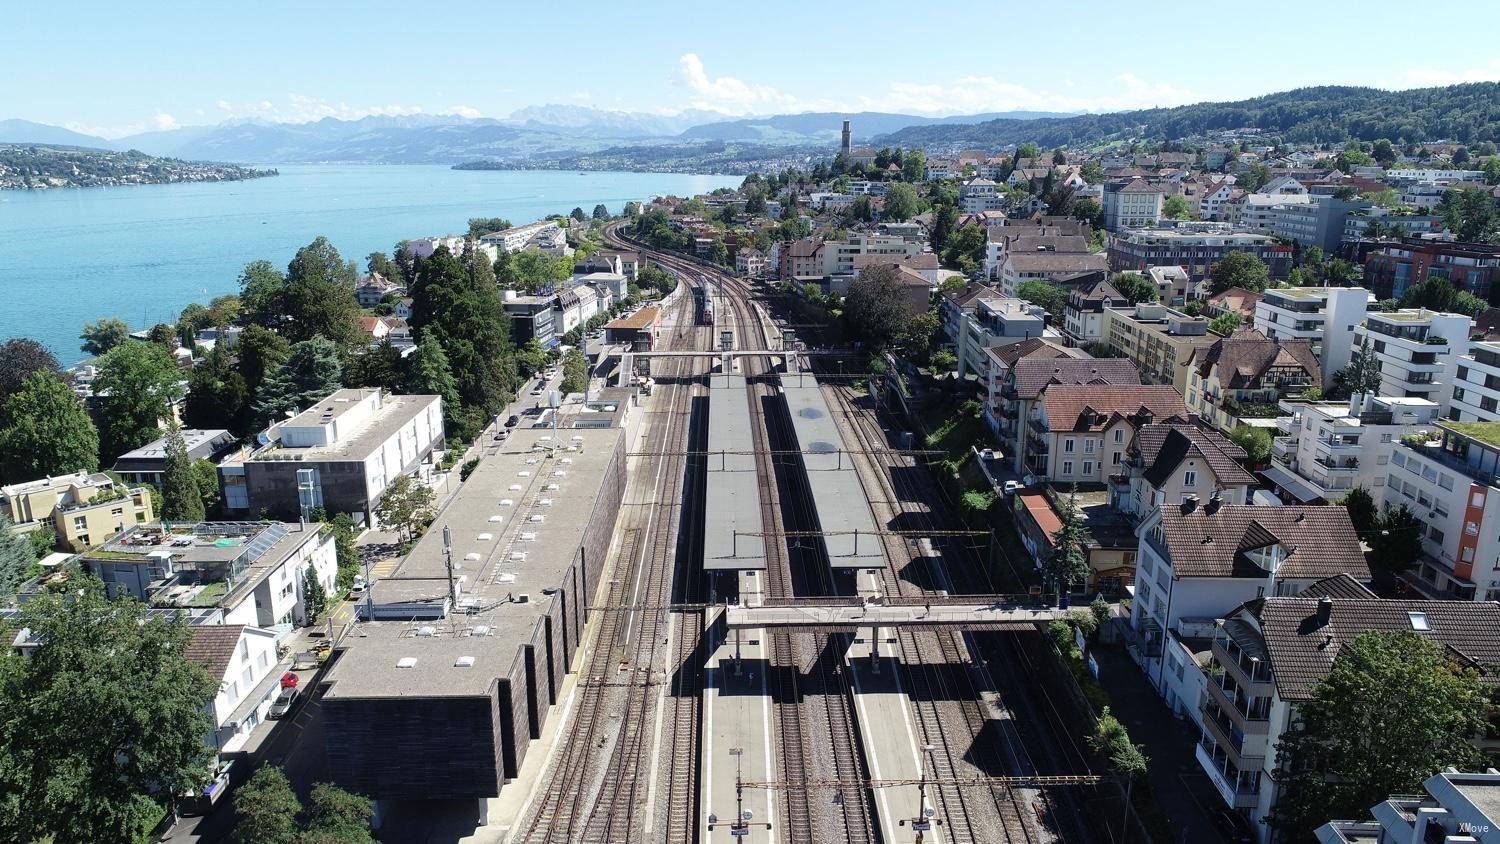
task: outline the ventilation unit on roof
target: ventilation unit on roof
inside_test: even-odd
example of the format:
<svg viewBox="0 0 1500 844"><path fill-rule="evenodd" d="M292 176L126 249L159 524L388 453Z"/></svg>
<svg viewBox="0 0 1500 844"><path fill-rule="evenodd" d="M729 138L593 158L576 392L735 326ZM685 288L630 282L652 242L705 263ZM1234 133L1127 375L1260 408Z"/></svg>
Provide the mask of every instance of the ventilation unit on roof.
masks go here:
<svg viewBox="0 0 1500 844"><path fill-rule="evenodd" d="M415 667L417 663L417 659L412 657L404 657L397 660L396 667L399 669L411 669Z"/></svg>
<svg viewBox="0 0 1500 844"><path fill-rule="evenodd" d="M532 473L528 470L522 470L518 472L518 477L530 477Z"/></svg>
<svg viewBox="0 0 1500 844"><path fill-rule="evenodd" d="M477 625L470 630L473 636L486 636L490 635L491 628L487 625Z"/></svg>
<svg viewBox="0 0 1500 844"><path fill-rule="evenodd" d="M507 507L514 505L514 500L509 498L505 498L500 500L499 505Z"/></svg>
<svg viewBox="0 0 1500 844"><path fill-rule="evenodd" d="M489 541L493 539L493 534L486 532L484 532L477 535L477 541Z"/></svg>
<svg viewBox="0 0 1500 844"><path fill-rule="evenodd" d="M565 477L567 473L563 470L557 470L553 472L553 477Z"/></svg>
<svg viewBox="0 0 1500 844"><path fill-rule="evenodd" d="M529 521L532 523L542 523L545 518L543 515L538 514L530 516Z"/></svg>
<svg viewBox="0 0 1500 844"><path fill-rule="evenodd" d="M454 666L463 668L472 667L475 663L475 657L466 655L464 656L459 656L455 661Z"/></svg>
<svg viewBox="0 0 1500 844"><path fill-rule="evenodd" d="M489 517L488 520L489 522L494 523L502 522L504 518L502 515L497 514Z"/></svg>
<svg viewBox="0 0 1500 844"><path fill-rule="evenodd" d="M573 435L571 438L572 441L579 442L583 441L584 439L583 435Z"/></svg>
<svg viewBox="0 0 1500 844"><path fill-rule="evenodd" d="M509 490L518 492L524 488L519 484L509 484Z"/></svg>
<svg viewBox="0 0 1500 844"><path fill-rule="evenodd" d="M545 491L556 491L560 489L559 485L555 483L550 483L545 486Z"/></svg>
<svg viewBox="0 0 1500 844"><path fill-rule="evenodd" d="M534 465L539 463L539 458L529 458L525 461L527 465Z"/></svg>
<svg viewBox="0 0 1500 844"><path fill-rule="evenodd" d="M563 457L559 459L559 463L565 464L569 464L573 463L573 458L569 457Z"/></svg>
<svg viewBox="0 0 1500 844"><path fill-rule="evenodd" d="M515 573L505 572L507 573L501 573L496 577L495 582L502 584L514 583L516 581L517 577Z"/></svg>
<svg viewBox="0 0 1500 844"><path fill-rule="evenodd" d="M534 532L522 532L519 537L521 541L535 541L538 535Z"/></svg>
<svg viewBox="0 0 1500 844"><path fill-rule="evenodd" d="M526 557L526 553L521 551L514 551L510 553L509 558L512 561L524 561Z"/></svg>
<svg viewBox="0 0 1500 844"><path fill-rule="evenodd" d="M553 500L549 498L543 498L536 501L539 506L549 507L553 504Z"/></svg>
<svg viewBox="0 0 1500 844"><path fill-rule="evenodd" d="M465 560L472 561L477 561L481 559L481 554L475 552L471 552L465 555Z"/></svg>
<svg viewBox="0 0 1500 844"><path fill-rule="evenodd" d="M431 637L435 635L436 629L432 626L421 626L416 630L416 635L420 637Z"/></svg>

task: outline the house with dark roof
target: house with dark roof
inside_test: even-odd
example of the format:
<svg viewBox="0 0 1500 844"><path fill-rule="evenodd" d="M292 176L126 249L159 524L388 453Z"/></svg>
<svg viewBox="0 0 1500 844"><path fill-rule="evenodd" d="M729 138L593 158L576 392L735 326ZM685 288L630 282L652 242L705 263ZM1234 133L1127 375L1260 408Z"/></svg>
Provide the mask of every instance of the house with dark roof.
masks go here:
<svg viewBox="0 0 1500 844"><path fill-rule="evenodd" d="M1080 349L1067 347L1053 340L1044 338L1032 338L1013 344L988 348L984 350L987 361L985 384L986 397L983 410L984 419L994 432L1003 439L1013 439L1015 433L1012 419L1008 416L1010 401L1005 394L1005 386L1009 380L1012 369L1018 361L1026 359L1046 360L1067 359L1085 359L1090 357Z"/></svg>
<svg viewBox="0 0 1500 844"><path fill-rule="evenodd" d="M1132 652L1173 711L1197 719L1199 691L1193 678L1204 638L1213 634L1215 619L1224 617L1237 606L1260 597L1295 595L1318 581L1344 573L1363 583L1371 578L1362 547L1345 508L1325 506L1269 506L1226 503L1223 497L1189 495L1179 503L1168 503L1146 516L1136 528L1139 544L1135 598L1128 630Z"/></svg>
<svg viewBox="0 0 1500 844"><path fill-rule="evenodd" d="M254 726L262 721L279 686L280 660L277 654L277 634L272 630L240 624L203 624L190 627L190 637L184 655L204 668L220 685L209 707L215 726L215 732L205 739L216 752L229 752L237 749L248 737Z"/></svg>
<svg viewBox="0 0 1500 844"><path fill-rule="evenodd" d="M1274 427L1274 418L1280 415L1278 401L1298 396L1311 387L1322 387L1322 369L1310 341L1297 339L1271 339L1252 329L1240 328L1204 349L1195 350L1189 361L1189 375L1185 397L1189 407L1211 424L1227 432L1246 424Z"/></svg>
<svg viewBox="0 0 1500 844"><path fill-rule="evenodd" d="M1064 311L1064 323L1063 330L1070 343L1081 346L1105 341L1103 314L1105 307L1127 307L1132 303L1107 280L1107 274L1101 274L1098 280L1071 290Z"/></svg>
<svg viewBox="0 0 1500 844"><path fill-rule="evenodd" d="M1247 816L1260 841L1270 841L1272 831L1260 821L1270 815L1278 798L1276 747L1282 735L1296 720L1298 706L1311 699L1317 683L1327 676L1344 648L1364 633L1405 631L1440 645L1454 661L1476 670L1482 683L1500 685L1500 603L1414 599L1387 600L1376 597L1344 574L1314 583L1296 596L1268 595L1239 604L1215 623L1204 686L1198 707L1200 736L1195 755L1228 807ZM1354 840L1490 840L1482 837L1457 839L1427 835L1415 838Z"/></svg>
<svg viewBox="0 0 1500 844"><path fill-rule="evenodd" d="M985 412L1004 447L1015 471L1022 474L1027 473L1025 455L1028 436L1028 422L1038 401L1048 388L1057 385L1074 385L1083 384L1106 386L1136 385L1140 383L1139 375L1132 363L1122 359L1094 359L1084 354L1054 355L1044 349L1056 346L1049 342L1048 347L1035 347L1031 352L1019 355L1006 369L1004 376L999 380L1000 392L987 403Z"/></svg>
<svg viewBox="0 0 1500 844"><path fill-rule="evenodd" d="M1024 458L1021 471L1036 479L1071 484L1098 484L1101 488L1122 458L1139 427L1158 422L1190 423L1189 410L1174 389L1166 385L1112 384L1096 379L1078 384L1049 386L1032 405L1025 432Z"/></svg>
<svg viewBox="0 0 1500 844"><path fill-rule="evenodd" d="M1200 424L1153 423L1139 428L1119 465L1112 467L1110 478L1110 498L1113 505L1138 520L1163 506L1178 506L1189 494L1205 498L1217 496L1225 503L1250 505L1252 492L1259 486L1256 478L1239 464L1246 456L1245 451L1220 433Z"/></svg>

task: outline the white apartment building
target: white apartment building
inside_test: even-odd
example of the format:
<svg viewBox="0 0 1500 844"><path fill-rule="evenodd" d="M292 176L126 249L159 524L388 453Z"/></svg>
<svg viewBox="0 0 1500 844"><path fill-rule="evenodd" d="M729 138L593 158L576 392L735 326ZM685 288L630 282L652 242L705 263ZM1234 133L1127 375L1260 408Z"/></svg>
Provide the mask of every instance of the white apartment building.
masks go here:
<svg viewBox="0 0 1500 844"><path fill-rule="evenodd" d="M1273 439L1272 462L1262 473L1285 492L1303 503L1325 502L1335 503L1355 487L1363 487L1378 499L1386 482L1392 450L1402 437L1431 427L1439 417L1439 405L1424 398L1378 397L1356 393L1346 402L1316 402L1282 401L1279 406L1290 415L1278 418L1278 428L1287 434Z"/></svg>
<svg viewBox="0 0 1500 844"><path fill-rule="evenodd" d="M895 260L922 254L922 244L899 236L871 234L851 234L847 241L826 241L823 245L824 275L852 275L857 271L856 258L863 256L887 256Z"/></svg>
<svg viewBox="0 0 1500 844"><path fill-rule="evenodd" d="M551 220L543 220L485 235L478 239L480 244L512 252L517 252L530 245L545 249L556 248L565 242L566 231Z"/></svg>
<svg viewBox="0 0 1500 844"><path fill-rule="evenodd" d="M373 511L389 483L400 475L420 473L444 444L442 401L439 395L389 395L379 389L340 389L297 415L263 431L257 446L220 464L225 510L238 516L265 513L293 520L321 507L329 514L350 513L373 524Z"/></svg>
<svg viewBox="0 0 1500 844"><path fill-rule="evenodd" d="M1310 342L1321 363L1324 388L1331 386L1333 374L1349 364L1355 345L1355 329L1364 320L1373 297L1364 288L1295 287L1267 290L1256 307L1253 328L1270 339L1304 339Z"/></svg>
<svg viewBox="0 0 1500 844"><path fill-rule="evenodd" d="M1131 652L1173 711L1198 721L1203 678L1197 662L1208 648L1216 623L1244 602L1271 595L1294 595L1321 579L1346 573L1363 582L1369 579L1368 567L1347 511L1341 507L1313 506L1268 507L1261 505L1231 504L1212 497L1189 498L1174 507L1170 502L1147 515L1136 528L1140 543L1137 559L1136 595L1130 620Z"/></svg>
<svg viewBox="0 0 1500 844"><path fill-rule="evenodd" d="M975 214L987 211L1003 210L1005 206L1004 197L999 194L997 185L994 181L976 177L961 184L959 191L961 208L968 214Z"/></svg>
<svg viewBox="0 0 1500 844"><path fill-rule="evenodd" d="M1438 169L1392 169L1385 172L1385 177L1388 181L1400 183L1421 182L1464 182L1483 183L1485 179L1484 171L1472 170Z"/></svg>
<svg viewBox="0 0 1500 844"><path fill-rule="evenodd" d="M1354 339L1355 355L1368 341L1371 352L1380 361L1381 375L1380 395L1425 398L1435 401L1446 411L1452 396L1450 383L1455 361L1469 352L1469 333L1474 321L1469 316L1431 311L1424 308L1368 313L1365 322L1356 326Z"/></svg>
<svg viewBox="0 0 1500 844"><path fill-rule="evenodd" d="M990 295L977 298L973 309L964 311L957 339L958 376L962 377L969 371L984 379L988 373L988 359L985 353L986 349L1043 337L1045 333L1045 309L1022 300Z"/></svg>
<svg viewBox="0 0 1500 844"><path fill-rule="evenodd" d="M1458 356L1455 360L1447 418L1456 421L1500 422L1500 342L1490 341L1471 342L1469 354Z"/></svg>
<svg viewBox="0 0 1500 844"><path fill-rule="evenodd" d="M1111 182L1104 185L1102 207L1104 228L1113 233L1124 229L1154 226L1159 222L1164 202L1164 193L1162 189L1141 179L1137 178L1126 182Z"/></svg>
<svg viewBox="0 0 1500 844"><path fill-rule="evenodd" d="M1500 466L1500 422L1438 422L1434 433L1426 437L1410 437L1394 446L1382 503L1408 506L1424 524L1423 557L1419 569L1402 577L1419 591L1432 597L1485 601L1500 600L1500 530Z"/></svg>
<svg viewBox="0 0 1500 844"><path fill-rule="evenodd" d="M1276 222L1285 208L1294 205L1307 205L1311 198L1305 194L1286 194L1254 193L1244 196L1230 214L1231 222L1238 230L1265 235L1273 234Z"/></svg>

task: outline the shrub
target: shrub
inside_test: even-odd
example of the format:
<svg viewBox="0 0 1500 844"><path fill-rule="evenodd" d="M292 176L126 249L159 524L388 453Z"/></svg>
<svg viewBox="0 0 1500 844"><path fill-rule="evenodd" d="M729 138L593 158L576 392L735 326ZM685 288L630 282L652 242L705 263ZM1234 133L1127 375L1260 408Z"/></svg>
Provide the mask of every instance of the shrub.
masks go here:
<svg viewBox="0 0 1500 844"><path fill-rule="evenodd" d="M460 470L460 480L465 482L477 467L479 463L479 458L471 458L463 463Z"/></svg>

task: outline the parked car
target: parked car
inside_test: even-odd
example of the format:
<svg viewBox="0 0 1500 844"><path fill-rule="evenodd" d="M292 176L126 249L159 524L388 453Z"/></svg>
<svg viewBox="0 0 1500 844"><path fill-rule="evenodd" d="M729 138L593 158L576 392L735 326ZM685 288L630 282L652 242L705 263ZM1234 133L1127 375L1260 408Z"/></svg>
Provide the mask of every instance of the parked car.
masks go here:
<svg viewBox="0 0 1500 844"><path fill-rule="evenodd" d="M299 682L299 676L291 670L284 673L280 679L280 686L282 689L298 687Z"/></svg>
<svg viewBox="0 0 1500 844"><path fill-rule="evenodd" d="M296 686L282 687L274 700L267 716L272 719L278 719L289 713L298 698L299 690Z"/></svg>
<svg viewBox="0 0 1500 844"><path fill-rule="evenodd" d="M511 415L505 422L505 426L509 428L514 427L519 423L519 416L515 415Z"/></svg>
<svg viewBox="0 0 1500 844"><path fill-rule="evenodd" d="M353 579L349 593L351 597L363 595L368 585L363 575L357 573Z"/></svg>
<svg viewBox="0 0 1500 844"><path fill-rule="evenodd" d="M1004 481L1003 488L1003 494L1008 496L1013 495L1021 491L1025 487L1018 481L1014 480Z"/></svg>
<svg viewBox="0 0 1500 844"><path fill-rule="evenodd" d="M1225 840L1237 844L1253 844L1255 838L1250 825L1246 818L1238 812L1226 808L1222 808L1215 812L1213 817L1215 824L1225 836Z"/></svg>

